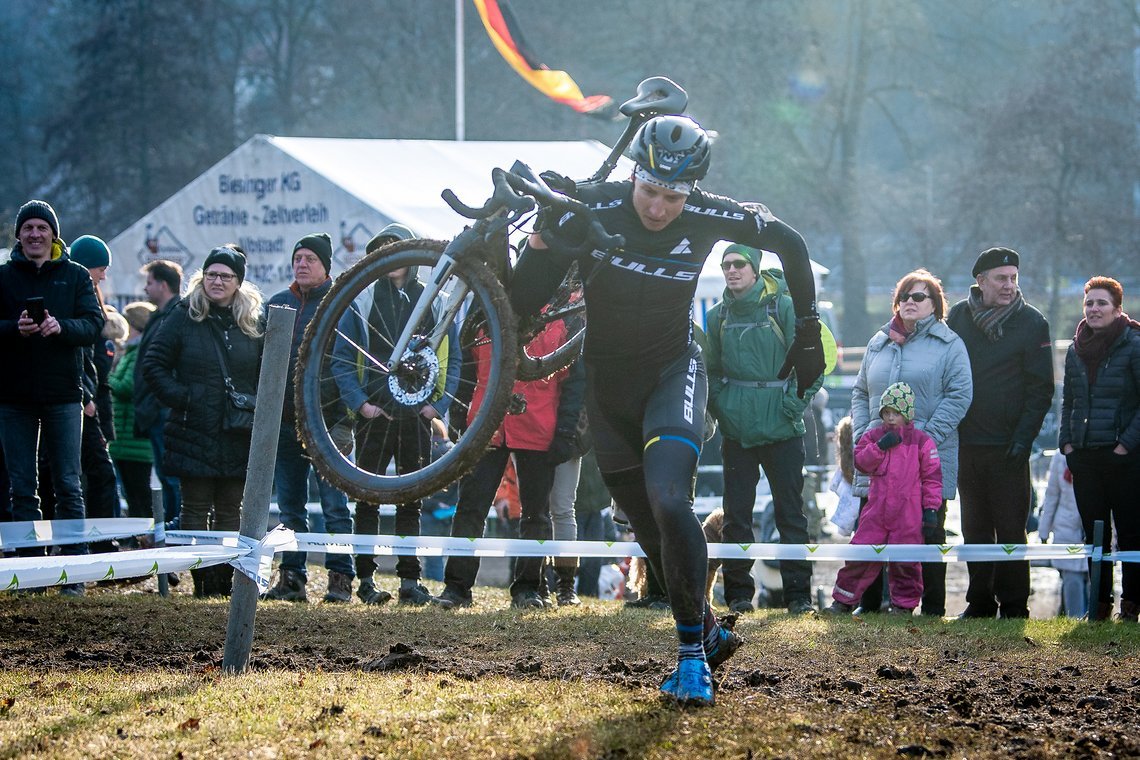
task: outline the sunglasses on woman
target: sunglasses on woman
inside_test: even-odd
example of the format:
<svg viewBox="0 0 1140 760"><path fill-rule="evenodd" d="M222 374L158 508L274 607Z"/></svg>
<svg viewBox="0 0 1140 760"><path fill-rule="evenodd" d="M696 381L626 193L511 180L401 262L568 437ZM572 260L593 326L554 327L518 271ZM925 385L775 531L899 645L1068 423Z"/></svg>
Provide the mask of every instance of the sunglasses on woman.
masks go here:
<svg viewBox="0 0 1140 760"><path fill-rule="evenodd" d="M741 270L750 265L747 260L740 259L736 260L730 260L722 262L721 269L726 272L732 269L736 269Z"/></svg>
<svg viewBox="0 0 1140 760"><path fill-rule="evenodd" d="M922 303L932 296L922 292L914 292L912 293L904 294L899 297L899 304L912 300L916 303Z"/></svg>

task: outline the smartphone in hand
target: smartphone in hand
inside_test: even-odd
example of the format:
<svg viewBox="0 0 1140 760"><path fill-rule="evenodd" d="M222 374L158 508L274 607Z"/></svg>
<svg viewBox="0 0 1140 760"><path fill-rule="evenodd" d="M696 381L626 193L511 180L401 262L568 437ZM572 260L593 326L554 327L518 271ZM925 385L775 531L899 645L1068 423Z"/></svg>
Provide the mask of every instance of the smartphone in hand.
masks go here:
<svg viewBox="0 0 1140 760"><path fill-rule="evenodd" d="M30 297L25 300L25 309L29 317L38 325L42 324L45 318L44 297Z"/></svg>

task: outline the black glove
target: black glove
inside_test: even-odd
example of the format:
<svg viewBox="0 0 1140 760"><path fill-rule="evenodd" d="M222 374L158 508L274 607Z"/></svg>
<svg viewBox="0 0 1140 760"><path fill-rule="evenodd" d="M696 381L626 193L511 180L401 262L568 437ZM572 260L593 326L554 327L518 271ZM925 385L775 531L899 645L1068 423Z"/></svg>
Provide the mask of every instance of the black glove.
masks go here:
<svg viewBox="0 0 1140 760"><path fill-rule="evenodd" d="M550 170L540 172L539 177L553 190L576 199L577 187L577 183L572 179L566 176Z"/></svg>
<svg viewBox="0 0 1140 760"><path fill-rule="evenodd" d="M574 431L565 432L559 431L555 434L550 447L547 453L546 459L549 464L556 466L572 459L578 455L578 450L576 438Z"/></svg>
<svg viewBox="0 0 1140 760"><path fill-rule="evenodd" d="M901 436L893 430L889 430L877 441L877 445L880 450L886 451L902 442Z"/></svg>
<svg viewBox="0 0 1140 760"><path fill-rule="evenodd" d="M929 542L936 540L938 536L939 527L938 522L938 514L937 510L929 509L924 509L922 519L922 532L924 541Z"/></svg>
<svg viewBox="0 0 1140 760"><path fill-rule="evenodd" d="M802 399L807 391L823 373L826 365L822 344L820 327L818 315L798 317L795 322L795 337L787 352L786 359L777 376L781 380L786 379L794 369L796 373L797 395Z"/></svg>
<svg viewBox="0 0 1140 760"><path fill-rule="evenodd" d="M1018 466L1023 465L1028 462L1030 454L1030 448L1022 443L1016 441L1011 443L1006 452L1006 460L1012 466Z"/></svg>

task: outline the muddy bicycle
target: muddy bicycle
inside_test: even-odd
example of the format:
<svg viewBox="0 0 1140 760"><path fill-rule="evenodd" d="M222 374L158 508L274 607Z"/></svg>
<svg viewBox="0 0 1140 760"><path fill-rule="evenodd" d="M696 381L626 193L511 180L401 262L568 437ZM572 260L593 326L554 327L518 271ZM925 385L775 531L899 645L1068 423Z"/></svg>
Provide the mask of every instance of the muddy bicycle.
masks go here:
<svg viewBox="0 0 1140 760"><path fill-rule="evenodd" d="M537 204L544 214L577 214L587 221L583 249L611 252L624 244L620 236L608 236L589 208L575 199L564 178L535 172L518 161L509 170L492 170L493 195L479 208L465 205L448 189L441 194L452 210L474 222L450 241L416 239L393 242L378 249L339 276L319 306L302 339L295 379L297 427L307 453L322 476L355 499L377 503L404 503L427 495L454 482L479 460L506 414L526 403L512 393L516 379L540 382L571 364L580 353L585 327L585 302L574 270L540 314L517 318L508 299L511 275L508 235L532 217ZM619 108L630 121L596 174L576 185L605 182L640 126L659 113L682 113L688 101L684 89L662 76L642 81L635 96ZM563 338L555 345L535 339L558 324ZM382 457L360 456L362 451L383 451ZM547 184L547 178L557 178L557 190ZM545 347L540 351L529 351L537 342ZM481 378L477 372L477 362L484 362Z"/></svg>

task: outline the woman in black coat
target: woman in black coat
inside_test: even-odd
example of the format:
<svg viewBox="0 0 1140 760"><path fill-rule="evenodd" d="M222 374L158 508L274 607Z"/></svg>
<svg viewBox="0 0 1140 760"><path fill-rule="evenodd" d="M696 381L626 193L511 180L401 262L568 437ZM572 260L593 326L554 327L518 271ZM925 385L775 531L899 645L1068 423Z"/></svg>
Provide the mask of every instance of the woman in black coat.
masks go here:
<svg viewBox="0 0 1140 760"><path fill-rule="evenodd" d="M250 445L250 433L223 429L223 414L228 403L224 379L227 368L235 390L255 394L262 346L261 314L262 296L254 284L244 282L245 256L236 246L222 246L211 251L200 271L191 277L187 294L162 325L143 357L143 374L157 398L172 410L165 427L165 471L180 478L182 491L181 529L237 531ZM229 593L229 568L223 565L218 574L200 573L195 576L196 594ZM225 370L219 358L219 346L225 358Z"/></svg>
<svg viewBox="0 0 1140 760"><path fill-rule="evenodd" d="M1092 543L1094 521L1104 521L1103 551L1110 551L1114 523L1120 551L1140 549L1140 511L1136 507L1136 494L1140 492L1140 325L1122 311L1123 290L1119 282L1109 277L1094 277L1085 284L1084 313L1066 357L1059 448L1066 457L1087 543ZM1121 619L1136 622L1140 611L1140 563L1122 563ZM1103 620L1109 618L1113 604L1113 564L1102 562L1098 598L1101 604L1089 614L1092 619Z"/></svg>

